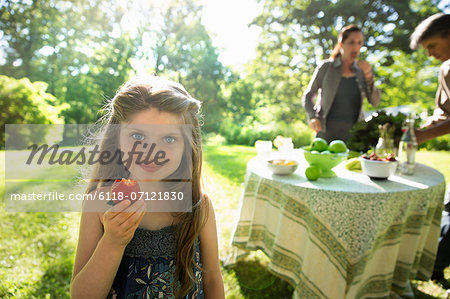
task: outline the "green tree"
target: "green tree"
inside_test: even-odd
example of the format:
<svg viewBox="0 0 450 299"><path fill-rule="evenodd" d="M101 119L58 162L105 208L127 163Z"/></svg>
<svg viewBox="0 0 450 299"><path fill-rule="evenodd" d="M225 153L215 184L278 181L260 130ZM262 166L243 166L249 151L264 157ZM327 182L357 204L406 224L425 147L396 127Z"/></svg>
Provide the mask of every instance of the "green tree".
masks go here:
<svg viewBox="0 0 450 299"><path fill-rule="evenodd" d="M263 13L255 19L254 24L262 27L268 39L278 42L280 47L286 50L294 47L294 54L305 49L310 58L317 59L325 59L330 53L336 41L340 28L346 25L354 23L361 27L367 39L366 45L370 53L381 49L398 50L406 52L412 52L409 48L409 35L418 23L426 17L439 11L437 7L439 0L399 0L395 1L381 0L318 0L314 1L306 0L293 0L289 6L282 0L266 1Z"/></svg>
<svg viewBox="0 0 450 299"><path fill-rule="evenodd" d="M48 92L56 96L60 103L69 103L72 107L70 111L63 111L64 118L67 123L93 123L99 116L96 112L100 109L104 97L111 97L123 81L127 79L131 70L130 61L136 50L136 39L124 34L117 34L121 29L119 25L125 13L119 1L89 0L64 1L34 0L32 1L7 1L0 4L0 28L4 41L2 45L4 60L0 66L1 73L17 78L28 77L32 81L43 81L48 83Z"/></svg>
<svg viewBox="0 0 450 299"><path fill-rule="evenodd" d="M219 50L214 46L207 30L200 22L202 6L196 0L177 0L167 2L163 5L146 13L147 19L153 21L147 24L144 22L139 26L147 32L141 31L145 38L152 41L146 51L144 51L141 60L146 60L148 66L147 71L170 78L181 83L194 97L202 101L203 125L205 131L218 131L226 104L221 91L227 70L218 60Z"/></svg>
<svg viewBox="0 0 450 299"><path fill-rule="evenodd" d="M5 76L0 75L0 138L1 142L0 147L4 148L5 136L5 124L62 124L64 120L58 116L60 112L66 105L57 106L55 97L45 92L47 88L47 84L43 82L31 82L25 78L19 80ZM21 134L24 140L15 140L15 144L21 143L26 144L29 140L41 141L42 135L35 135L44 132L41 128L36 131L32 130L26 134ZM9 136L13 138L16 136Z"/></svg>
<svg viewBox="0 0 450 299"><path fill-rule="evenodd" d="M232 119L236 123L240 124L251 123L255 121L258 121L257 116L255 113L258 108L261 107L262 102L255 98L257 94L254 89L254 85L249 77L240 79L239 77L233 80L235 81L229 83L229 95L225 98L227 98L227 111L226 113L227 117Z"/></svg>
<svg viewBox="0 0 450 299"><path fill-rule="evenodd" d="M306 116L301 106L301 97L318 62L328 57L336 42L339 30L344 26L354 22L361 27L366 37L366 51L361 54L375 65L374 71L381 88L386 89L394 82L393 78L379 78L388 73L397 76L400 69L395 74L387 68L394 63L394 70L399 63L394 61L397 56L401 56L403 67L408 62L419 64L415 56L403 56L411 52L409 48L409 36L417 24L426 16L438 11L437 6L438 0L401 0L397 1L375 0L296 0L289 2L278 0L265 1L262 13L251 23L262 28L262 33L257 50L257 56L247 70L255 85L255 90L269 106L274 105L273 117L280 121L289 122L300 119L305 120ZM386 106L391 104L390 99L394 97L399 105L409 100L407 95L398 96L392 92L382 90ZM414 78L417 73L409 73L404 78ZM429 95L428 86L423 88ZM417 65L417 70L424 65Z"/></svg>
<svg viewBox="0 0 450 299"><path fill-rule="evenodd" d="M377 77L377 85L383 92L382 99L379 108L383 108L393 106L409 105L415 108L419 112L428 109L431 114L435 104L434 101L437 88L438 79L439 65L436 60L433 60L428 57L424 50L420 50L411 54L407 54L401 51L390 51L387 58L383 58L377 62L378 66L376 67ZM384 66L384 60L391 59L392 63L388 66Z"/></svg>

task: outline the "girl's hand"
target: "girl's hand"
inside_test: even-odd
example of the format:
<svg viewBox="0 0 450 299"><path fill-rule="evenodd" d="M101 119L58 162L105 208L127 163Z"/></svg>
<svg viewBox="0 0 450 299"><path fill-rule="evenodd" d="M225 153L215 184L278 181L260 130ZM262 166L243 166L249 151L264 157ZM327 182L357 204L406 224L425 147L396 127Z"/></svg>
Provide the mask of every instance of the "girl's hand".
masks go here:
<svg viewBox="0 0 450 299"><path fill-rule="evenodd" d="M135 231L145 214L145 206L144 201L140 200L136 201L133 205L129 200L124 200L106 211L103 216L103 223L104 231L103 238L114 246L124 247L129 243L133 236Z"/></svg>
<svg viewBox="0 0 450 299"><path fill-rule="evenodd" d="M363 60L359 60L357 63L360 69L363 71L364 75L365 78L367 82L372 82L370 81L374 78L373 77L371 69L371 65L368 62Z"/></svg>
<svg viewBox="0 0 450 299"><path fill-rule="evenodd" d="M320 120L316 118L312 118L309 122L309 124L310 128L314 130L317 133L321 131L322 130L321 125L321 124Z"/></svg>

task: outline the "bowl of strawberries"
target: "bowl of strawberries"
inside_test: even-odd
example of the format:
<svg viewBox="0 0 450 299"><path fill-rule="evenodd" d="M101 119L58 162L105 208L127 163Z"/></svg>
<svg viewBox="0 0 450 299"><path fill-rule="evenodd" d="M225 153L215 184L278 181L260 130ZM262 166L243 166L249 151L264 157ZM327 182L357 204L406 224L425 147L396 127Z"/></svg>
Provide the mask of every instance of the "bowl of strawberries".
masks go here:
<svg viewBox="0 0 450 299"><path fill-rule="evenodd" d="M394 174L397 168L398 162L394 154L390 153L383 157L378 156L375 152L370 154L364 154L360 157L362 172L371 178L376 179L387 179L390 175Z"/></svg>

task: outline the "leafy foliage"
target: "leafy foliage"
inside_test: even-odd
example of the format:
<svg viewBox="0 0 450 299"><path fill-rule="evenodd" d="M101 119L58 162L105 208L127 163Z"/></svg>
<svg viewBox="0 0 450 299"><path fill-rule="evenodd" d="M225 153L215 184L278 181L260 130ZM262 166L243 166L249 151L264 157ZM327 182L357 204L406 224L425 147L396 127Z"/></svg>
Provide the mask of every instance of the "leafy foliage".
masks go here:
<svg viewBox="0 0 450 299"><path fill-rule="evenodd" d="M265 1L264 12L253 22L263 28L266 34L273 40L291 47L295 45L296 50L306 48L313 50L311 46L318 47L319 53L315 51L310 51L310 58L319 55L323 59L330 54L333 47L336 42L340 28L349 24L354 23L361 27L368 40L367 46L370 52L387 48L410 52L409 45L409 32L425 17L438 12L437 5L439 1L435 0L399 0L395 1L371 0L321 0L317 1L301 0L293 0L288 4L283 0Z"/></svg>
<svg viewBox="0 0 450 299"><path fill-rule="evenodd" d="M362 152L366 152L377 144L379 137L380 137L379 126L388 123L395 128L394 133L394 146L398 147L402 134L402 126L407 117L403 113L399 113L395 116L387 113L384 111L378 111L373 113L369 121L364 120L357 122L351 130L350 133L350 137L347 143L348 148L353 151Z"/></svg>
<svg viewBox="0 0 450 299"><path fill-rule="evenodd" d="M131 70L129 61L136 51L136 40L125 34L117 35L118 26L125 12L116 1L107 2L102 0L89 1L85 0L61 1L39 0L41 1L8 1L0 4L0 27L4 40L3 49L5 61L0 67L2 73L15 78L27 77L32 81L42 81L47 83L49 92L57 98L58 103L68 103L71 109L63 112L66 123L90 123L96 121L104 96L112 97L117 89L128 77Z"/></svg>
<svg viewBox="0 0 450 299"><path fill-rule="evenodd" d="M180 0L167 2L154 10L160 15L151 12L147 12L154 17L148 20L159 20L160 26L144 22L140 25L147 39L154 41L143 55L142 60L146 61L147 71L159 75L168 77L183 84L192 96L202 101L203 125L204 131L209 132L213 131L217 132L220 126L224 111L226 111L226 103L221 91L227 70L218 59L219 51L214 45L208 32L201 22L201 7L196 0Z"/></svg>
<svg viewBox="0 0 450 299"><path fill-rule="evenodd" d="M381 108L412 103L416 109L432 111L437 80L437 65L427 58L424 51L409 53L408 44L409 35L420 20L437 11L438 0L401 0L397 1L377 0L293 0L288 2L279 0L261 1L265 9L250 25L260 27L262 31L255 59L247 65L243 73L239 73L221 64L218 50L214 45L208 31L201 22L202 7L197 0L177 0L146 3L98 0L53 1L40 0L36 1L7 1L0 4L0 31L2 35L0 72L15 78L27 77L32 81L47 82L47 92L56 97L55 105L67 104L66 109L59 112L65 123L92 123L102 115L102 100L112 97L121 84L133 73L162 75L182 83L191 94L203 102L203 128L205 132L221 133L229 142L251 144L256 139L273 137L280 134L291 134L301 145L313 132L297 123L306 121L306 115L301 105L301 98L318 61L328 57L341 27L350 23L356 23L362 27L366 37L366 50L361 56L372 64L377 86L382 90ZM127 23L135 24L132 31ZM69 133L65 133L65 139L69 140Z"/></svg>
<svg viewBox="0 0 450 299"><path fill-rule="evenodd" d="M99 118L104 98L111 98L122 83L126 81L135 67L137 73L141 71L169 77L183 84L193 96L203 101L204 122L206 130L218 130L225 106L221 91L221 85L226 70L218 60L219 54L205 28L201 23L201 7L195 0L180 0L161 3L158 7L153 3L139 7L137 2L130 6L119 1L94 0L59 1L55 4L49 0L27 2L17 2L9 1L0 5L0 29L3 33L5 60L0 67L1 72L17 78L28 77L32 82L37 80L47 82L49 92L56 96L59 102L70 104L70 108L62 112L66 123L93 123ZM133 16L136 26L134 33L123 27Z"/></svg>
<svg viewBox="0 0 450 299"><path fill-rule="evenodd" d="M309 144L313 137L313 133L303 122L299 121L293 123L287 124L283 122L274 122L264 125L257 122L243 126L234 123L229 119L222 124L227 128L223 130L223 134L229 144L240 144L253 146L256 140L274 140L278 135L291 137L295 146L298 147Z"/></svg>
<svg viewBox="0 0 450 299"><path fill-rule="evenodd" d="M251 98L271 110L271 118L260 122L267 124L272 122L291 123L300 120L306 121L306 114L301 105L301 97L309 82L317 62L328 57L336 42L339 31L343 26L354 23L361 27L366 39L365 48L361 54L361 59L366 59L372 64L376 84L382 91L380 108L404 105L412 105L414 110L431 111L434 107L434 96L437 84L437 64L430 61L423 50L412 52L409 48L409 37L417 24L427 16L438 11L436 0L402 0L398 1L366 0L351 1L347 0L321 0L317 1L301 0L285 1L283 0L263 1L264 7L263 11L251 24L260 27L262 32L257 50L257 56L246 69L248 84L253 84ZM371 109L366 102L363 109ZM253 117L259 108L250 113Z"/></svg>
<svg viewBox="0 0 450 299"><path fill-rule="evenodd" d="M441 136L427 141L419 146L419 148L424 148L428 150L448 151L450 151L450 134L446 134L446 135Z"/></svg>
<svg viewBox="0 0 450 299"><path fill-rule="evenodd" d="M382 89L382 99L379 107L383 108L395 106L407 105L411 106L414 110L424 111L428 110L431 115L434 108L434 100L437 87L439 64L435 61L428 58L424 50L420 50L410 54L406 54L400 51L391 51L385 56L392 60L389 66L384 65L387 58L382 58L378 61L374 62L378 88Z"/></svg>
<svg viewBox="0 0 450 299"><path fill-rule="evenodd" d="M0 146L2 149L5 145L5 124L45 124L62 123L63 119L58 116L61 110L68 105L57 105L55 97L45 92L47 84L43 82L37 82L31 83L29 79L25 78L19 80L5 76L0 75L0 124L1 128L0 133ZM24 140L20 140L25 144L32 140L40 141L43 136L35 135L39 132L43 132L42 130L32 131L22 135ZM9 136L13 138L16 136Z"/></svg>
<svg viewBox="0 0 450 299"><path fill-rule="evenodd" d="M398 148L399 143L402 135L402 128L407 116L400 112L396 115L389 114L384 111L380 110L372 114L369 120L363 120L356 123L350 132L351 136L348 141L347 144L350 150L361 152L366 152L376 146L380 133L378 127L381 125L388 123L395 128L394 133L394 147ZM450 150L450 137L448 134L431 140L419 145L419 148L424 148L430 150L443 150L447 151ZM420 118L416 118L415 127L419 127L421 120Z"/></svg>

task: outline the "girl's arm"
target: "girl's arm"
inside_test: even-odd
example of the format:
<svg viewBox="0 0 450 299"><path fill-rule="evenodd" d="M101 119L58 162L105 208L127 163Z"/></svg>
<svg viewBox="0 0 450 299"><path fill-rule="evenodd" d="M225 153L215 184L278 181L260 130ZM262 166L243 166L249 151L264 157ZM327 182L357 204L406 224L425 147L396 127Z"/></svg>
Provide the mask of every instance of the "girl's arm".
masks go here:
<svg viewBox="0 0 450 299"><path fill-rule="evenodd" d="M126 200L121 202L104 213L102 218L99 213L87 212L82 213L80 227L79 239L72 277L71 288L71 298L106 298L109 292L126 246L133 236L136 229L145 213L143 202L137 202L130 206L130 201Z"/></svg>
<svg viewBox="0 0 450 299"><path fill-rule="evenodd" d="M217 233L215 215L211 201L206 196L208 211L208 216L207 221L200 234L200 243L201 257L204 270L203 275L203 285L205 296L205 298L225 298L224 291L224 286L219 264L218 245Z"/></svg>

